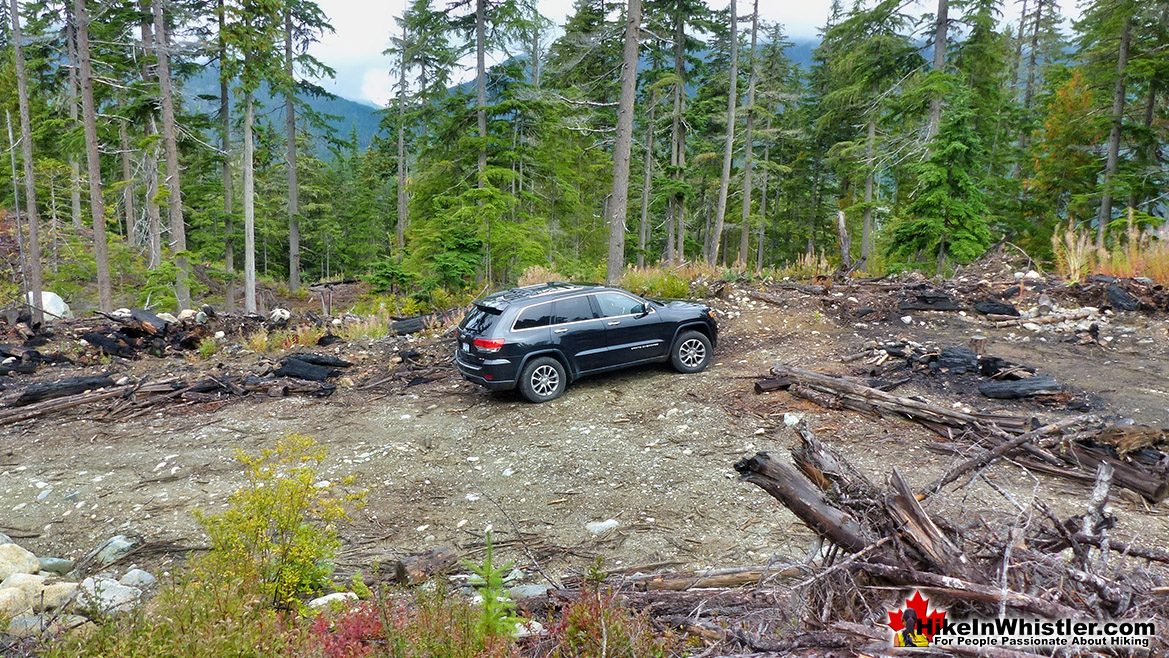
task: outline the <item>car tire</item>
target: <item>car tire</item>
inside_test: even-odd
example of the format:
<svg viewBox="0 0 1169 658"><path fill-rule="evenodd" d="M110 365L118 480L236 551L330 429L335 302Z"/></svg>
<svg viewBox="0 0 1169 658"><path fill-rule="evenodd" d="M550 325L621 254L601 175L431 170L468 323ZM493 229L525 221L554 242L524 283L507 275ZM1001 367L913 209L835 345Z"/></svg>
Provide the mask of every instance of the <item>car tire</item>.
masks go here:
<svg viewBox="0 0 1169 658"><path fill-rule="evenodd" d="M524 398L535 403L543 403L554 399L563 394L567 385L567 377L566 372L562 364L554 358L548 357L538 357L530 361L524 368L520 376L519 389Z"/></svg>
<svg viewBox="0 0 1169 658"><path fill-rule="evenodd" d="M671 364L678 372L687 374L700 372L708 366L712 357L712 347L708 338L702 333L695 331L688 331L681 334L676 340L671 350L670 357Z"/></svg>

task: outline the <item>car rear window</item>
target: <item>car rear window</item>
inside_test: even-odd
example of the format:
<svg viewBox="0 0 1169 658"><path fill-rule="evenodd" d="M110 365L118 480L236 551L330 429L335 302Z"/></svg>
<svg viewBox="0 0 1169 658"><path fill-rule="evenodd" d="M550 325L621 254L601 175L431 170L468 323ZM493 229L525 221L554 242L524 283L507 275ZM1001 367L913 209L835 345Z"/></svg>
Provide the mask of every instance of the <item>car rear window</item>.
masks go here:
<svg viewBox="0 0 1169 658"><path fill-rule="evenodd" d="M516 330L546 327L551 323L552 303L546 303L533 306L523 309L516 320L513 328Z"/></svg>
<svg viewBox="0 0 1169 658"><path fill-rule="evenodd" d="M500 310L479 305L475 305L460 324L460 328L467 332L477 334L482 334L491 328L496 322L501 312Z"/></svg>
<svg viewBox="0 0 1169 658"><path fill-rule="evenodd" d="M593 319L593 312L587 296L578 296L561 300L555 301L555 309L553 321L554 324L560 324Z"/></svg>

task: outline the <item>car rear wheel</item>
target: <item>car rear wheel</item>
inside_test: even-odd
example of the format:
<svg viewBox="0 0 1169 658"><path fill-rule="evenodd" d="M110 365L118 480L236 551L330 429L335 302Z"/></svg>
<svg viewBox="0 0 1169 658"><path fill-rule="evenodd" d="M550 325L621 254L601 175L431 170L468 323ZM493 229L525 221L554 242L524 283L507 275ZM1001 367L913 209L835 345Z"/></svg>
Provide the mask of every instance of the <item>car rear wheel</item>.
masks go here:
<svg viewBox="0 0 1169 658"><path fill-rule="evenodd" d="M567 378L565 370L561 363L554 358L546 357L540 357L534 359L527 364L520 377L519 388L522 395L531 402L540 403L552 400L563 394L567 384Z"/></svg>
<svg viewBox="0 0 1169 658"><path fill-rule="evenodd" d="M696 331L691 331L681 334L677 339L671 352L671 364L678 371L682 373L696 373L702 371L708 366L712 356L712 348L709 339L701 333Z"/></svg>

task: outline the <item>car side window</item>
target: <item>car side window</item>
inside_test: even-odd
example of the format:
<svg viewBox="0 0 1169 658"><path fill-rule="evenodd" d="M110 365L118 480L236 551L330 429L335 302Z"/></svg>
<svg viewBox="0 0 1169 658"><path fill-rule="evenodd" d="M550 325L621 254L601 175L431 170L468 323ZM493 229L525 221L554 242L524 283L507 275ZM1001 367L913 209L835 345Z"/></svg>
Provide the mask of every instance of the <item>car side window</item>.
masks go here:
<svg viewBox="0 0 1169 658"><path fill-rule="evenodd" d="M609 317L640 314L642 311L642 302L622 294L610 292L596 294L596 299L600 309L600 313L602 317Z"/></svg>
<svg viewBox="0 0 1169 658"><path fill-rule="evenodd" d="M593 319L593 313L587 296L572 297L555 302L555 309L553 315L553 324L561 324L581 321Z"/></svg>
<svg viewBox="0 0 1169 658"><path fill-rule="evenodd" d="M552 304L546 303L532 306L522 310L514 325L514 329L516 330L546 327L551 324L552 314Z"/></svg>

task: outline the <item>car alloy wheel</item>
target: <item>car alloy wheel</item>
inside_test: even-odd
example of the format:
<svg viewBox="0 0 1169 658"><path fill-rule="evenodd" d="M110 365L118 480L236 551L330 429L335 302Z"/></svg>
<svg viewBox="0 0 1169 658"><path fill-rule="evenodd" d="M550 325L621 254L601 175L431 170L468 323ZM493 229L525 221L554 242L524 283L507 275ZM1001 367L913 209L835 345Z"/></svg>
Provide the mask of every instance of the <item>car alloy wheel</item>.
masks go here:
<svg viewBox="0 0 1169 658"><path fill-rule="evenodd" d="M695 368L702 364L706 357L706 349L704 344L696 338L692 338L683 342L679 347L678 357L682 364L689 368Z"/></svg>
<svg viewBox="0 0 1169 658"><path fill-rule="evenodd" d="M540 365L531 372L530 379L531 388L538 396L545 397L552 395L558 388L560 384L560 376L556 369L549 365Z"/></svg>

